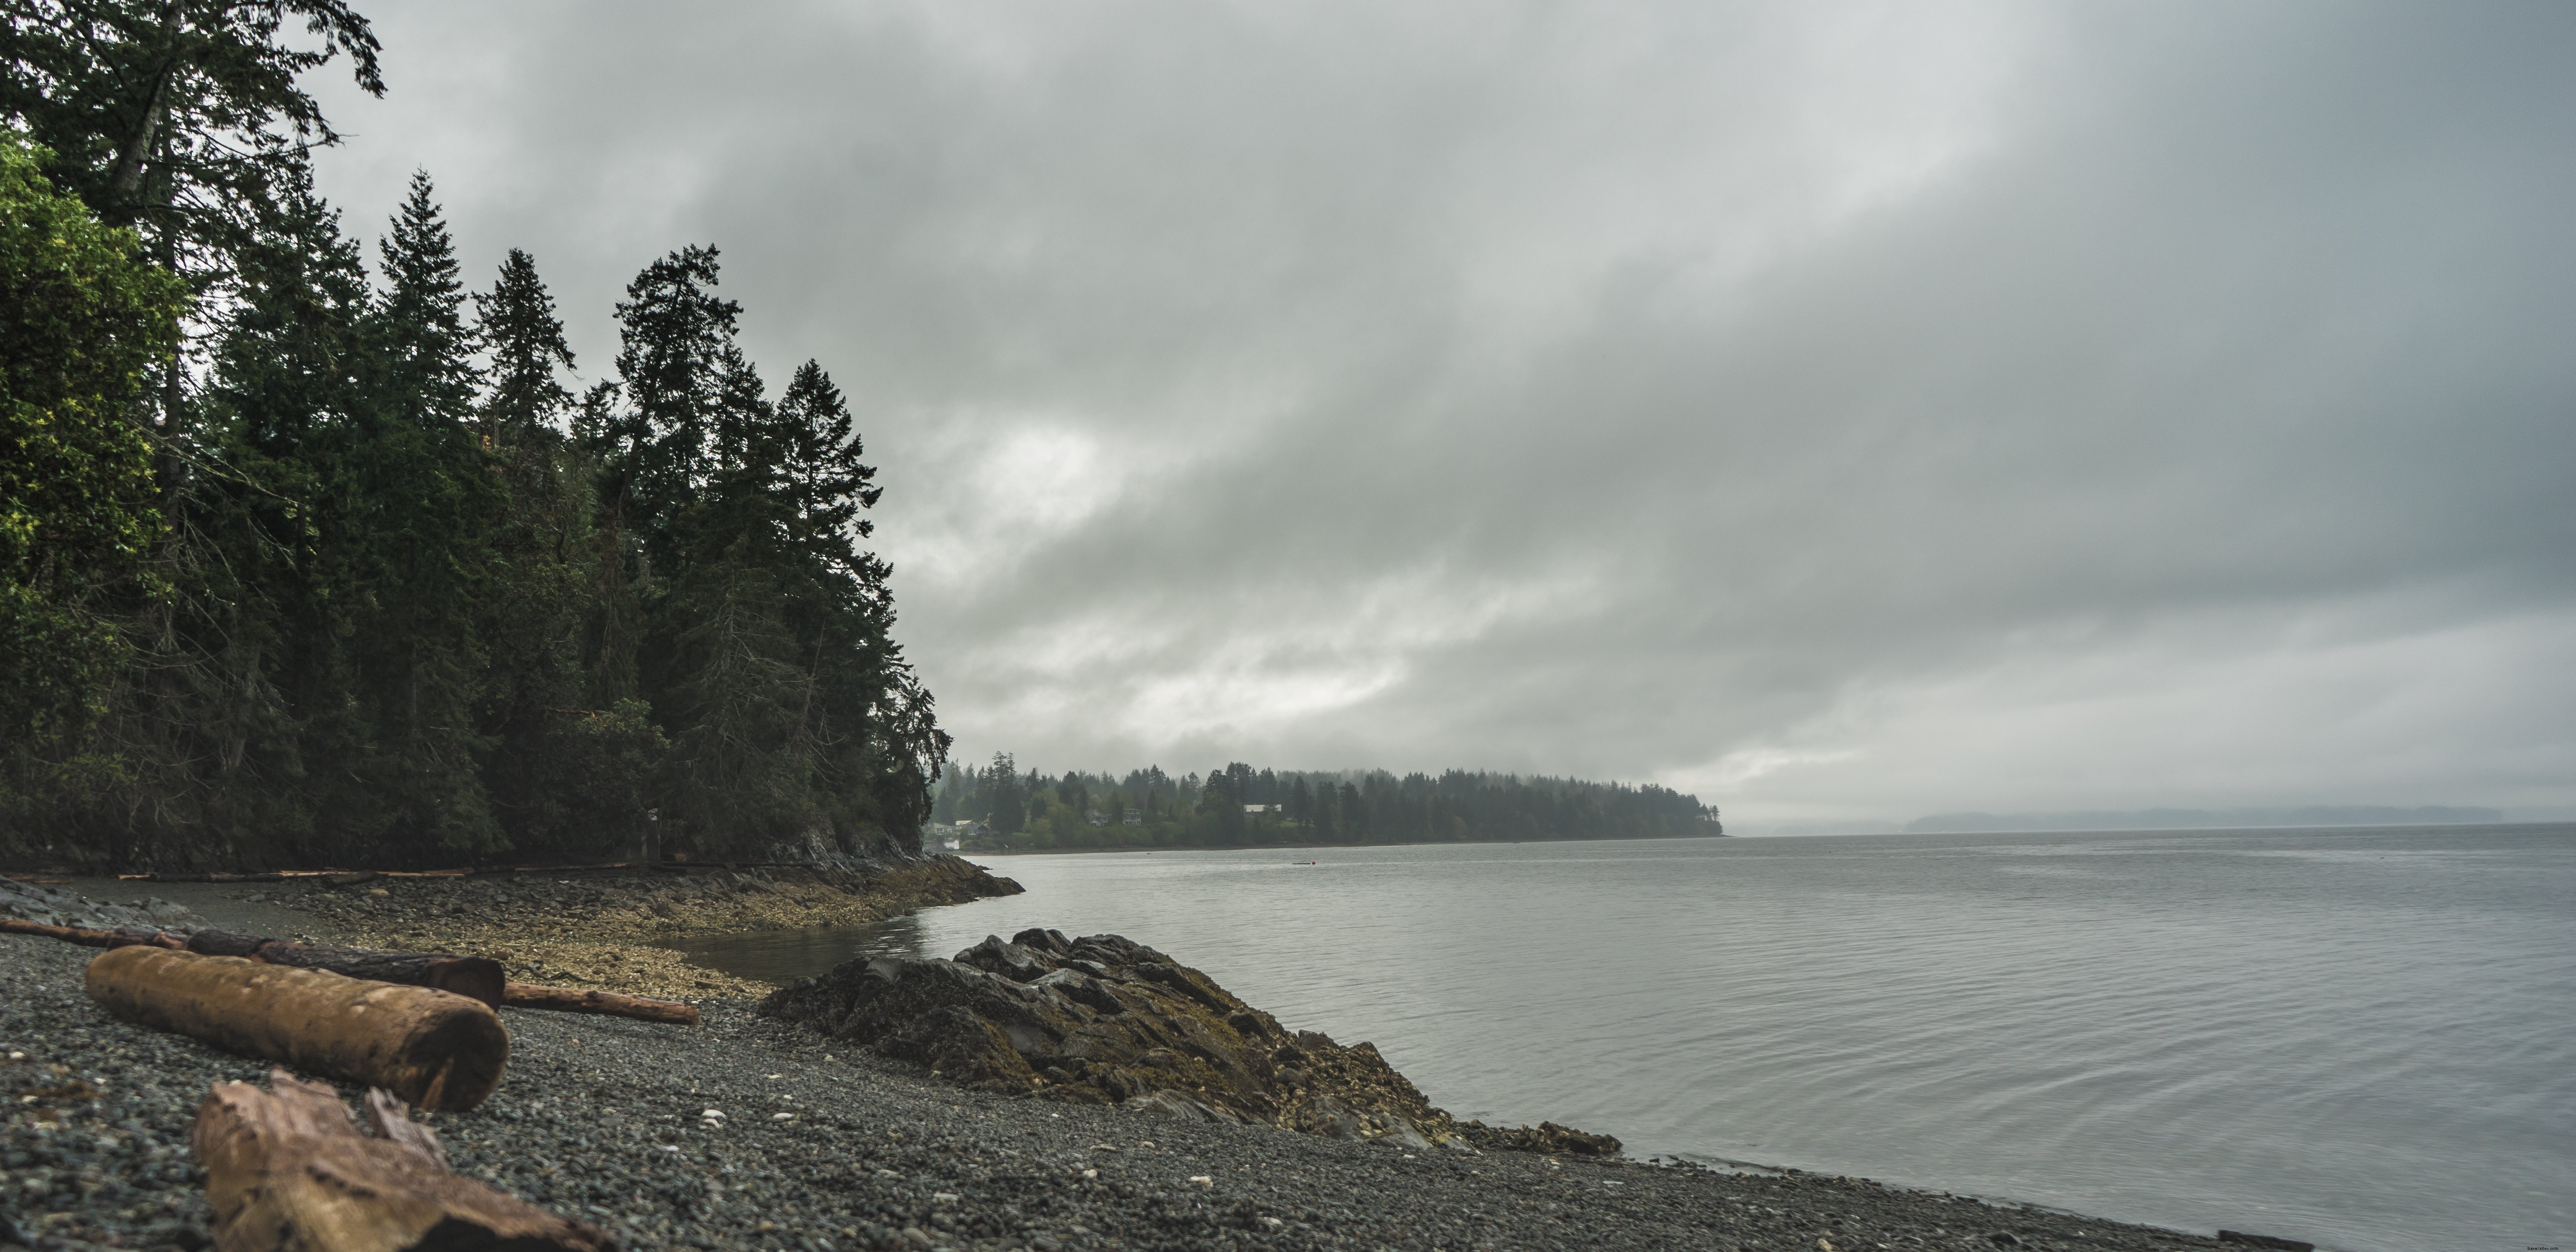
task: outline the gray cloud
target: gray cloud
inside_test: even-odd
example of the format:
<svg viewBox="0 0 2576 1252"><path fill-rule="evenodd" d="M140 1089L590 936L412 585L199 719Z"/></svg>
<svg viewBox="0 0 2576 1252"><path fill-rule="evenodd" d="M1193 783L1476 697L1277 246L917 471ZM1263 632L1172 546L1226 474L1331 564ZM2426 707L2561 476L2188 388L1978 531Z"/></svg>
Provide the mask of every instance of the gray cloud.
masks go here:
<svg viewBox="0 0 2576 1252"><path fill-rule="evenodd" d="M364 227L416 164L432 169L474 265L527 246L570 311L586 371L607 368L614 294L641 263L683 241L721 244L752 347L774 378L810 354L851 390L890 489L878 513L912 652L962 746L1056 768L1222 763L1492 767L1670 781L1751 820L1896 819L1936 810L2331 802L2576 807L2576 515L2564 481L2576 458L2576 248L2562 228L2576 184L2576 86L2559 70L2576 21L2564 7L1503 5L482 6L439 3L381 12L391 98L333 97L354 142L326 159L326 186Z"/></svg>

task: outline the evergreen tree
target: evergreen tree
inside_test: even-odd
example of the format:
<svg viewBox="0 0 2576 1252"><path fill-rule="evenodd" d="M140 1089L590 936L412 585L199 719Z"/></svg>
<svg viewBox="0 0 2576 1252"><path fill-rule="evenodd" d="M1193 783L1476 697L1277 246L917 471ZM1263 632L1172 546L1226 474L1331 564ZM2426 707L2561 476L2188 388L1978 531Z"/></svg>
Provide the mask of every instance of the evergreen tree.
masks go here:
<svg viewBox="0 0 2576 1252"><path fill-rule="evenodd" d="M690 245L648 266L627 288L627 299L614 306L621 328L621 349L616 359L622 405L600 415L592 438L608 469L611 504L637 532L649 557L667 565L676 557L676 521L712 471L711 445L728 425L727 401L740 402L740 355L734 341L740 305L711 293L718 280L717 251Z"/></svg>
<svg viewBox="0 0 2576 1252"><path fill-rule="evenodd" d="M379 248L386 289L374 317L381 340L377 365L383 373L378 402L401 419L428 426L449 426L469 419L480 379L471 359L477 345L463 318L464 291L450 233L433 198L433 184L426 171L416 171L410 179L407 194Z"/></svg>
<svg viewBox="0 0 2576 1252"><path fill-rule="evenodd" d="M46 172L108 222L139 228L148 255L200 294L228 298L271 199L304 168L309 151L339 140L300 78L345 52L358 86L374 95L383 94L376 39L367 20L341 0L80 0L18 0L0 27L0 116L24 128L51 152ZM159 362L158 404L163 434L187 433L186 373L175 351ZM283 36L290 20L303 28L292 47ZM185 462L164 458L165 477Z"/></svg>
<svg viewBox="0 0 2576 1252"><path fill-rule="evenodd" d="M863 446L842 393L816 362L810 359L796 370L776 408L785 444L782 468L782 489L791 511L791 542L878 585L883 574L866 570L855 542L873 534L873 525L860 512L876 504L883 490L873 485L875 469L861 462Z"/></svg>
<svg viewBox="0 0 2576 1252"><path fill-rule="evenodd" d="M558 378L558 370L571 370L575 365L552 299L527 252L512 248L491 291L474 295L480 335L489 352L488 391L480 408L484 438L496 448L524 444L540 430L556 427L572 404L572 395Z"/></svg>

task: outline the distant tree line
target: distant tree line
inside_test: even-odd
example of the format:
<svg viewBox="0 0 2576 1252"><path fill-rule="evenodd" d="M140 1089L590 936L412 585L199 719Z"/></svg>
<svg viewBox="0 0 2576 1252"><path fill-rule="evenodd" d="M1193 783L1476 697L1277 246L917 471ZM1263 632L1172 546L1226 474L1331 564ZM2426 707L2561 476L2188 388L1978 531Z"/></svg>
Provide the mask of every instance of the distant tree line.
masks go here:
<svg viewBox="0 0 2576 1252"><path fill-rule="evenodd" d="M0 860L126 867L427 862L601 856L641 843L706 857L915 846L949 742L895 643L887 567L864 547L877 487L842 391L810 360L774 392L736 342L740 306L717 295L717 251L687 246L643 268L618 301L615 376L576 394L558 309L528 253L511 249L485 288L470 291L427 174L417 175L370 258L314 189L312 156L337 138L299 77L340 57L379 95L378 44L367 21L337 0L24 0L0 24L0 697Z"/></svg>
<svg viewBox="0 0 2576 1252"><path fill-rule="evenodd" d="M948 764L932 810L933 823L999 848L1234 846L1683 837L1723 834L1717 812L1690 795L1655 786L1451 770L1437 776L1361 770L1332 772L1260 769L1238 762L1207 774L1173 778L1156 766L1117 775L1023 771L1009 754L997 754L986 766Z"/></svg>

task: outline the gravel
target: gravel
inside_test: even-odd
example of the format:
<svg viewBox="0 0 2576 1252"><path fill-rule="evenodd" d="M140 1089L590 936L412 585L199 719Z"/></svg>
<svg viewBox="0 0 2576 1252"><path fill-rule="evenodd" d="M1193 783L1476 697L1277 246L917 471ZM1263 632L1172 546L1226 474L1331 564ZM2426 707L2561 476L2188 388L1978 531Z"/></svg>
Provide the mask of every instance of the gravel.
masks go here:
<svg viewBox="0 0 2576 1252"><path fill-rule="evenodd" d="M1262 1127L1216 1125L1127 1110L1060 1105L953 1089L916 1068L828 1042L800 1027L754 1017L744 1001L708 1001L700 1029L508 1010L514 1055L500 1092L476 1111L433 1118L458 1170L562 1213L590 1218L631 1248L848 1250L1339 1249L1737 1249L1785 1252L1867 1249L2162 1249L2215 1247L2205 1238L1813 1175L1726 1174L1689 1167L1343 1142ZM50 940L0 936L0 1223L0 1244L17 1237L43 1249L204 1247L209 1216L187 1138L196 1105L212 1082L262 1079L267 1066L108 1019L81 992L81 968L95 952Z"/></svg>

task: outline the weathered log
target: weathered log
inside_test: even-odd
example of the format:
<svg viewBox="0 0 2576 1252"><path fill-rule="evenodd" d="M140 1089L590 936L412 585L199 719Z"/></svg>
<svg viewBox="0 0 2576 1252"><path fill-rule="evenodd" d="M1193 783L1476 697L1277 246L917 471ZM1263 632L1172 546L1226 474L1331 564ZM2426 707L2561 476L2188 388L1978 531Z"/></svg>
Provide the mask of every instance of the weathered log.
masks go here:
<svg viewBox="0 0 2576 1252"><path fill-rule="evenodd" d="M509 1052L508 1036L494 1010L478 1001L436 989L349 978L325 971L133 946L109 950L89 963L86 991L113 1015L138 1024L183 1034L234 1052L289 1064L308 1072L387 1088L412 1106L462 1111L479 1105L499 1083Z"/></svg>
<svg viewBox="0 0 2576 1252"><path fill-rule="evenodd" d="M52 938L92 947L111 948L140 945L171 949L185 949L188 936L171 932L162 932L127 926L99 929L40 923L13 918L0 918L0 932Z"/></svg>
<svg viewBox="0 0 2576 1252"><path fill-rule="evenodd" d="M585 1222L567 1220L451 1172L433 1131L410 1120L405 1110L381 1089L368 1092L367 1109L376 1137L364 1137L333 1089L274 1070L268 1092L244 1083L217 1083L199 1109L193 1135L196 1154L206 1170L216 1252L407 1252L460 1248L502 1248L520 1252L607 1252L616 1246L602 1231Z"/></svg>
<svg viewBox="0 0 2576 1252"><path fill-rule="evenodd" d="M187 950L203 955L240 957L277 965L326 970L355 978L440 989L472 998L498 1008L505 979L504 967L490 958L443 953L421 953L322 946L210 928L193 933L186 942Z"/></svg>
<svg viewBox="0 0 2576 1252"><path fill-rule="evenodd" d="M632 996L615 993L540 986L513 982L504 987L502 1003L511 1007L619 1016L671 1024L698 1025L702 1019L698 1007L683 1002Z"/></svg>

